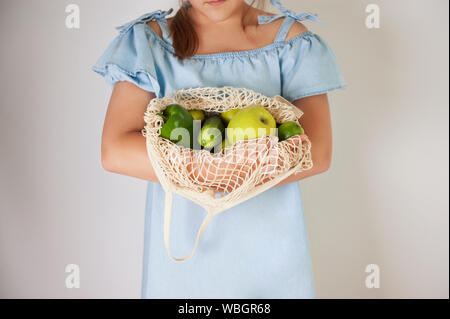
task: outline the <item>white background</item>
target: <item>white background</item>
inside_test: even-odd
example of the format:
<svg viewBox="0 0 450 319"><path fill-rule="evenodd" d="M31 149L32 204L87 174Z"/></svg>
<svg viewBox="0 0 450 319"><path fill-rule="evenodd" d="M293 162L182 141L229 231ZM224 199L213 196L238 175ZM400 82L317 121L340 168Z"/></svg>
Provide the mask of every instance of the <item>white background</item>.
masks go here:
<svg viewBox="0 0 450 319"><path fill-rule="evenodd" d="M310 29L323 37L334 50L349 88L330 95L334 137L334 155L331 171L301 182L318 298L448 298L448 48L448 0L418 1L306 0L302 1L282 0L285 6L297 12L308 11L319 14L324 23L304 22ZM140 292L146 181L104 172L100 160L100 137L110 91L108 85L90 69L116 34L114 27L156 9L178 8L176 1L108 0L49 1L2 0L0 6L0 93L0 298L139 298ZM65 29L65 6L71 3L79 4L81 11L81 30ZM65 289L65 264L76 263L81 267L81 289ZM377 263L381 270L381 288L368 290L365 285L365 265ZM381 29L365 28L365 7L371 3L379 4L381 11Z"/></svg>

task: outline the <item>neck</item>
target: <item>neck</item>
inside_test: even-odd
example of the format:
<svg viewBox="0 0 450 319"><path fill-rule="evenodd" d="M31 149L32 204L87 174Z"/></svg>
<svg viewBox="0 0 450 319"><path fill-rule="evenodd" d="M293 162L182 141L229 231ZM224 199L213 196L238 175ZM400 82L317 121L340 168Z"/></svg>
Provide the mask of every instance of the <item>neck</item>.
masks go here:
<svg viewBox="0 0 450 319"><path fill-rule="evenodd" d="M191 19L192 23L197 27L202 28L215 29L233 29L237 27L243 28L250 23L251 16L247 14L251 8L247 3L243 2L243 4L235 10L226 18L220 21L214 20L209 17L198 10L192 7L188 9L188 14Z"/></svg>

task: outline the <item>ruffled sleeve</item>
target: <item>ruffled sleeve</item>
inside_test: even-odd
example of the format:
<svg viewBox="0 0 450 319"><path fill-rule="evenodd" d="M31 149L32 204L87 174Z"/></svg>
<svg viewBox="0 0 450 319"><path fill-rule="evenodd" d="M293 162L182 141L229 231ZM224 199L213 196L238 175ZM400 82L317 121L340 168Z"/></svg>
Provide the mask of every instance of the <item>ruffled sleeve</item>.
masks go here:
<svg viewBox="0 0 450 319"><path fill-rule="evenodd" d="M280 51L280 59L282 90L282 95L291 102L304 97L326 93L333 90L342 89L347 86L343 77L336 58L332 50L324 40L319 36L309 31L304 34L290 40L286 42L284 47Z"/></svg>
<svg viewBox="0 0 450 319"><path fill-rule="evenodd" d="M147 91L156 93L157 96L160 91L160 81L158 71L158 60L162 60L162 54L159 46L155 46L148 38L148 33L143 32L143 28L148 27L143 25L146 21L162 18L171 12L158 10L143 16L131 22L117 28L121 33L113 40L94 66L93 71L103 76L108 83L114 86L119 81L128 81Z"/></svg>

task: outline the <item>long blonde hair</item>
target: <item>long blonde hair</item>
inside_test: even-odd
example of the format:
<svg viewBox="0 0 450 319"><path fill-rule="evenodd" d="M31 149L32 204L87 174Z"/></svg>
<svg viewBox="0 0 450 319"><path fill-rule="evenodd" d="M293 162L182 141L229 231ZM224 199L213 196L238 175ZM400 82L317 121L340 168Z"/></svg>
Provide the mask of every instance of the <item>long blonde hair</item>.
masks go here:
<svg viewBox="0 0 450 319"><path fill-rule="evenodd" d="M187 57L194 56L199 46L199 41L198 36L193 27L191 23L190 19L188 15L188 9L190 8L190 4L188 0L179 0L180 8L177 12L171 24L170 29L171 36L173 40L173 46L175 50L175 55L181 60ZM252 0L249 5L253 7L256 2L256 9L264 10L267 0Z"/></svg>

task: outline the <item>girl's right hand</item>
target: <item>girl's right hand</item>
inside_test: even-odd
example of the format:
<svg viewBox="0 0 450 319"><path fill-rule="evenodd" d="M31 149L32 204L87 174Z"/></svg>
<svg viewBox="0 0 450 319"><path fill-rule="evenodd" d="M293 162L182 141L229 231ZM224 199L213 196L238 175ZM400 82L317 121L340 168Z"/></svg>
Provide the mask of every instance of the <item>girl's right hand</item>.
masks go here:
<svg viewBox="0 0 450 319"><path fill-rule="evenodd" d="M211 188L216 192L223 193L229 193L242 185L250 179L257 180L273 175L277 170L279 163L279 157L277 144L278 140L276 137L270 136L262 139L238 142L232 146L225 149L224 153L220 156L211 156L199 153L199 156L190 163L190 178L195 184Z"/></svg>

